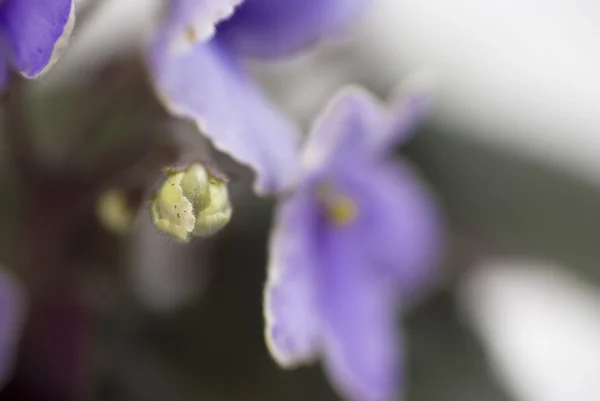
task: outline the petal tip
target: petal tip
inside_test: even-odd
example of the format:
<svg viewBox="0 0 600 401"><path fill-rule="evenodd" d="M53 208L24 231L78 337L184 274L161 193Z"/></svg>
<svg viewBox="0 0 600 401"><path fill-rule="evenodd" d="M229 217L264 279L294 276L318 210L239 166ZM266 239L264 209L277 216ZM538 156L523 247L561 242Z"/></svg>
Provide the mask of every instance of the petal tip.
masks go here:
<svg viewBox="0 0 600 401"><path fill-rule="evenodd" d="M46 74L58 61L66 49L75 26L75 5L73 1L71 4L68 18L62 33L55 42L51 53L48 59L41 69L33 70L20 70L21 75L28 79L33 79L38 78Z"/></svg>
<svg viewBox="0 0 600 401"><path fill-rule="evenodd" d="M287 336L283 335L281 328L279 328L272 306L272 294L276 285L272 275L265 287L264 293L263 312L265 323L264 336L267 348L271 356L281 368L290 370L313 362L317 359L315 353L311 351L314 348L310 346L304 347L304 351ZM283 347L282 342L287 343ZM285 349L292 350L287 352Z"/></svg>
<svg viewBox="0 0 600 401"><path fill-rule="evenodd" d="M196 44L208 41L213 37L216 31L216 26L222 21L226 20L232 16L236 8L242 4L244 0L222 0L215 2L198 2L198 8L194 10L189 10L185 7L178 11L188 14L183 16L183 20L176 24L172 43L175 50L184 51L188 50Z"/></svg>

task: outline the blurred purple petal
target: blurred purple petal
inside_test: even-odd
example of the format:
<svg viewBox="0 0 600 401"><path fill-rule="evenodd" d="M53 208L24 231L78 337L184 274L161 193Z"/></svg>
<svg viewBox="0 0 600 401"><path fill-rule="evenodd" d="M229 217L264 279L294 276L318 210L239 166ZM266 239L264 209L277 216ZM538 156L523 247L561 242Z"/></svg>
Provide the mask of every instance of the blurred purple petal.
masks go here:
<svg viewBox="0 0 600 401"><path fill-rule="evenodd" d="M431 101L431 96L423 90L416 90L406 93L394 102L390 108L383 105L372 95L364 89L353 87L343 88L331 102L323 114L318 120L306 144L304 156L304 163L311 169L324 169L333 168L333 165L347 164L349 160L356 160L356 158L379 159L390 153L396 145L405 143L410 137L416 127L424 118L429 108Z"/></svg>
<svg viewBox="0 0 600 401"><path fill-rule="evenodd" d="M357 16L369 2L365 0L246 0L236 11L232 17L219 26L218 34L230 43L238 51L249 56L266 57L288 55L303 49L313 44L325 36L335 33L343 28L351 18Z"/></svg>
<svg viewBox="0 0 600 401"><path fill-rule="evenodd" d="M28 78L33 78L44 73L55 63L67 44L73 28L75 19L74 4L73 0L5 0L0 6L0 27L6 39L10 52L11 60L15 68Z"/></svg>
<svg viewBox="0 0 600 401"><path fill-rule="evenodd" d="M315 359L318 350L319 330L319 313L316 303L317 282L315 275L320 267L317 263L315 232L316 228L316 205L310 197L301 194L284 201L279 208L270 246L270 257L264 304L266 324L265 334L271 355L283 366L288 367Z"/></svg>
<svg viewBox="0 0 600 401"><path fill-rule="evenodd" d="M333 384L349 401L394 401L402 383L400 339L396 328L396 314L399 300L404 300L425 290L435 277L438 259L442 245L442 221L438 205L407 165L391 163L387 148L397 140L403 140L422 116L422 110L411 97L400 108L387 111L365 91L354 88L341 93L317 122L307 144L303 161L305 170L299 181L292 199L304 199L312 207L287 207L287 221L299 221L286 226L285 237L293 252L288 251L294 267L305 274L311 274L313 284L309 286L293 286L291 280L280 280L279 296L270 298L270 310L282 309L282 316L298 316L298 299L302 299L302 306L311 305L311 314L317 316L319 350ZM280 306L291 296L296 300L293 308ZM270 252L281 250L281 245ZM301 321L314 321L303 317Z"/></svg>
<svg viewBox="0 0 600 401"><path fill-rule="evenodd" d="M397 308L394 287L390 281L374 268L369 251L360 245L372 240L366 236L361 238L361 242L357 242L352 233L330 232L322 241L321 282L320 300L323 324L323 346L324 362L330 377L337 388L348 400L359 401L395 401L401 379L400 340L396 327Z"/></svg>
<svg viewBox="0 0 600 401"><path fill-rule="evenodd" d="M360 194L354 195L362 200L362 218L357 224L358 235L370 239L368 243L373 266L389 277L392 277L399 287L401 296L405 301L414 295L418 295L436 280L443 244L443 227L441 210L434 197L423 185L408 165L397 163L387 163L367 167L361 172L353 175L354 179L360 182Z"/></svg>
<svg viewBox="0 0 600 401"><path fill-rule="evenodd" d="M342 90L329 104L323 113L318 118L308 138L304 149L303 160L304 166L313 171L332 169L345 165L358 158L363 160L365 156L371 157L369 150L369 136L376 132L380 131L383 123L384 111L373 97L366 90L355 87L350 87Z"/></svg>
<svg viewBox="0 0 600 401"><path fill-rule="evenodd" d="M24 310L24 302L22 290L19 285L11 275L0 268L0 388L4 385L9 378L14 356L16 352L16 348L19 337Z"/></svg>
<svg viewBox="0 0 600 401"><path fill-rule="evenodd" d="M218 23L232 15L237 6L243 2L243 0L170 0L169 19L164 28L167 32L169 39L175 46L183 44L183 48L192 46L198 42L206 42L211 38L215 32L215 28Z"/></svg>
<svg viewBox="0 0 600 401"><path fill-rule="evenodd" d="M373 238L373 261L396 277L404 297L409 298L414 294L418 294L434 280L441 244L442 231L441 214L435 201L407 166L396 167L386 161L387 157L396 141L405 142L418 122L423 118L430 102L430 96L422 91L411 91L395 102L389 111L367 92L359 88L347 88L337 96L317 123L308 141L304 156L304 165L315 174L327 174L352 184L350 190L352 198L358 203L359 214L358 237Z"/></svg>
<svg viewBox="0 0 600 401"><path fill-rule="evenodd" d="M151 69L158 92L167 108L174 114L191 119L196 122L202 132L213 141L215 147L252 168L257 174L255 189L262 193L279 191L289 183L298 166L297 148L299 139L298 133L263 95L250 79L240 69L238 64L220 43L214 41L204 44L198 44L188 51L179 51L171 46L164 35L154 45L150 57Z"/></svg>
<svg viewBox="0 0 600 401"><path fill-rule="evenodd" d="M385 123L387 126L375 135L372 140L373 147L381 152L389 152L392 147L403 145L410 140L415 132L417 127L426 117L431 107L432 101L432 94L427 91L423 88L415 88L403 93L396 99L394 99L386 116Z"/></svg>

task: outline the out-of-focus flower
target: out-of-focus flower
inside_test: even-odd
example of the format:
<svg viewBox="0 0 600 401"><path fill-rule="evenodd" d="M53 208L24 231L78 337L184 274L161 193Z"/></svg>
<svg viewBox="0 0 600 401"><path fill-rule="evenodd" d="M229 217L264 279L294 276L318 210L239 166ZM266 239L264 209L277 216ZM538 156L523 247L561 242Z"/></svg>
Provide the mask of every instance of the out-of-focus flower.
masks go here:
<svg viewBox="0 0 600 401"><path fill-rule="evenodd" d="M125 191L117 189L110 189L102 194L99 198L97 204L97 214L101 223L109 230L118 234L128 234L133 228L137 210L132 206L127 198Z"/></svg>
<svg viewBox="0 0 600 401"><path fill-rule="evenodd" d="M409 297L426 285L435 274L435 264L440 253L442 230L440 213L434 200L405 163L392 163L387 156L390 146L405 139L426 108L427 96L416 92L405 97L388 112L384 110L366 93L359 90L348 90L340 95L318 121L309 139L304 153L302 175L293 194L280 205L270 246L270 260L265 295L266 338L272 355L283 367L292 367L321 357L334 386L351 401L393 401L401 383L401 352L396 323L398 301Z"/></svg>
<svg viewBox="0 0 600 401"><path fill-rule="evenodd" d="M222 179L215 177L203 166L199 164L194 164L184 170L180 171L167 171L168 177L162 185L152 203L152 216L155 226L160 230L182 241L188 241L191 236L208 236L212 235L225 226L230 220L232 211L227 188L227 183Z"/></svg>
<svg viewBox="0 0 600 401"><path fill-rule="evenodd" d="M75 20L74 0L5 0L0 3L0 32L6 51L1 57L0 66L0 83L5 84L8 76L9 65L14 68L27 78L34 78L43 74L56 62L66 46L72 32Z"/></svg>
<svg viewBox="0 0 600 401"><path fill-rule="evenodd" d="M15 278L7 272L0 268L0 389L10 377L9 376L16 349L19 333L21 327L24 305L24 296L20 287Z"/></svg>
<svg viewBox="0 0 600 401"><path fill-rule="evenodd" d="M191 118L212 141L217 148L252 168L257 174L255 189L261 193L278 191L287 185L298 167L297 149L298 143L298 131L274 108L244 71L243 58L271 58L290 55L314 43L324 36L342 28L347 20L363 7L365 0L172 0L168 18L153 45L150 54L150 65L158 93L170 111L182 117Z"/></svg>

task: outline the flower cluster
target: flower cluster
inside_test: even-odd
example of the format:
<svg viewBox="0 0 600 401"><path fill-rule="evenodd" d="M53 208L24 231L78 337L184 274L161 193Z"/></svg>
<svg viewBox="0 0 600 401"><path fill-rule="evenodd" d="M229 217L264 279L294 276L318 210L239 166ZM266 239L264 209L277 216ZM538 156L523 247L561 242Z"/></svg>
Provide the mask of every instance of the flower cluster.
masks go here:
<svg viewBox="0 0 600 401"><path fill-rule="evenodd" d="M442 216L434 198L405 160L392 160L393 147L403 144L426 113L431 97L416 89L383 106L364 90L352 87L341 92L318 119L304 142L298 129L275 108L248 71L245 64L255 59L266 61L295 55L325 38L341 32L365 8L366 0L169 0L164 21L150 45L146 59L157 96L171 114L192 121L201 133L219 150L255 171L255 192L277 196L279 201L269 249L268 277L264 292L265 338L273 359L285 369L320 359L334 387L349 401L392 401L402 387L402 344L398 321L399 304L430 285L442 247ZM226 180L195 159L179 168L166 169L167 175L149 202L154 227L185 243L195 236L212 236L229 222L232 212ZM10 66L29 79L40 76L52 66L64 48L74 26L73 0L0 0L0 28L5 51L0 73L5 78ZM10 277L0 271L0 385L6 374L22 307L20 294ZM123 194L114 191L101 199L99 210L107 225L120 232L128 232L135 219Z"/></svg>
<svg viewBox="0 0 600 401"><path fill-rule="evenodd" d="M334 385L350 399L360 401L392 400L398 390L401 364L396 318L398 301L423 288L430 278L440 251L441 237L440 214L433 199L407 164L389 162L389 154L393 145L404 141L427 107L428 97L420 92L411 93L386 110L362 90L349 90L342 93L319 120L301 152L299 136L293 126L277 112L245 71L244 63L247 58L269 59L291 55L340 28L365 5L359 0L263 0L195 1L173 0L167 19L151 50L150 65L158 94L171 112L194 121L202 133L209 137L217 148L252 168L257 176L255 188L259 193L280 193L282 198L270 247L270 262L264 300L267 344L275 360L287 368L321 357Z"/></svg>

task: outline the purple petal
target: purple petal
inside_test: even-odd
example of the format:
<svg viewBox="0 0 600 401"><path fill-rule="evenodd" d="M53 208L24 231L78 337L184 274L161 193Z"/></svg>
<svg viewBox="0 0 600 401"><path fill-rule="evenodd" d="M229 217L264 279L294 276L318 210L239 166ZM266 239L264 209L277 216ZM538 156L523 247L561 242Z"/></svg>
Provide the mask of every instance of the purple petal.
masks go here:
<svg viewBox="0 0 600 401"><path fill-rule="evenodd" d="M34 78L44 73L56 62L66 46L74 25L75 15L73 0L5 0L0 7L0 26L9 46L12 64L26 77Z"/></svg>
<svg viewBox="0 0 600 401"><path fill-rule="evenodd" d="M169 39L176 47L183 48L190 47L199 42L205 42L212 38L215 32L216 25L221 21L230 17L233 13L236 7L244 1L242 0L170 0L169 16L164 28L167 32Z"/></svg>
<svg viewBox="0 0 600 401"><path fill-rule="evenodd" d="M348 22L360 12L368 2L364 0L246 0L236 11L230 19L222 23L218 29L218 34L227 40L237 50L248 55L262 57L269 57L285 55L295 52L315 43L322 38L342 29Z"/></svg>
<svg viewBox="0 0 600 401"><path fill-rule="evenodd" d="M439 271L439 261L443 248L443 221L440 208L434 197L420 181L415 173L405 164L364 160L356 163L351 160L345 165L338 165L335 170L327 170L326 178L334 183L334 189L354 202L356 210L356 217L351 223L343 227L348 236L352 236L355 243L369 253L374 268L393 282L405 300L409 300L425 291L434 282Z"/></svg>
<svg viewBox="0 0 600 401"><path fill-rule="evenodd" d="M400 339L396 327L397 307L395 289L388 279L375 268L369 249L364 245L372 239L365 236L358 241L356 236L342 229L334 229L322 238L320 303L322 316L323 354L325 366L335 387L351 401L394 401L401 384L401 370Z"/></svg>
<svg viewBox="0 0 600 401"><path fill-rule="evenodd" d="M277 219L270 246L270 257L264 303L266 324L265 333L269 349L275 360L285 368L313 360L317 354L319 317L316 305L316 276L315 253L316 249L315 234L317 210L308 194L301 193L283 202L277 213Z"/></svg>
<svg viewBox="0 0 600 401"><path fill-rule="evenodd" d="M394 145L406 142L417 125L425 116L430 104L430 96L422 90L416 90L408 92L394 102L390 108L386 107L373 96L365 90L357 87L349 87L343 89L332 101L317 121L305 147L304 164L311 170L325 170L335 168L334 165L344 164L350 161L354 162L358 159L378 159L384 157L392 150Z"/></svg>
<svg viewBox="0 0 600 401"><path fill-rule="evenodd" d="M371 166L364 166L363 171L354 174L354 178L360 181L360 192L364 203L362 207L363 218L360 222L358 229L365 238L369 238L369 245L373 260L382 272L393 278L400 289L403 299L407 300L422 293L434 282L439 271L440 256L443 250L443 222L441 210L434 197L423 185L408 165L387 163Z"/></svg>
<svg viewBox="0 0 600 401"><path fill-rule="evenodd" d="M357 87L349 87L342 90L329 104L325 111L320 115L315 124L304 148L303 161L305 167L312 171L331 170L338 166L354 162L358 159L364 159L366 155L370 156L369 135L382 130L384 112L374 97L365 90Z"/></svg>
<svg viewBox="0 0 600 401"><path fill-rule="evenodd" d="M240 162L252 168L257 174L255 189L262 193L279 191L287 185L297 171L299 135L295 128L283 117L244 73L223 46L214 41L204 44L198 44L188 51L181 51L173 48L166 36L161 36L154 45L150 57L151 69L157 90L167 108L176 115L192 119L219 150L229 154Z"/></svg>
<svg viewBox="0 0 600 401"><path fill-rule="evenodd" d="M8 379L18 339L24 306L23 294L20 287L12 276L0 268L0 389Z"/></svg>
<svg viewBox="0 0 600 401"><path fill-rule="evenodd" d="M395 146L401 146L410 140L417 127L425 118L428 114L432 103L432 94L421 88L415 88L411 90L403 93L393 100L385 117L385 124L384 128L373 135L371 140L372 146L375 150L383 153L388 152Z"/></svg>

